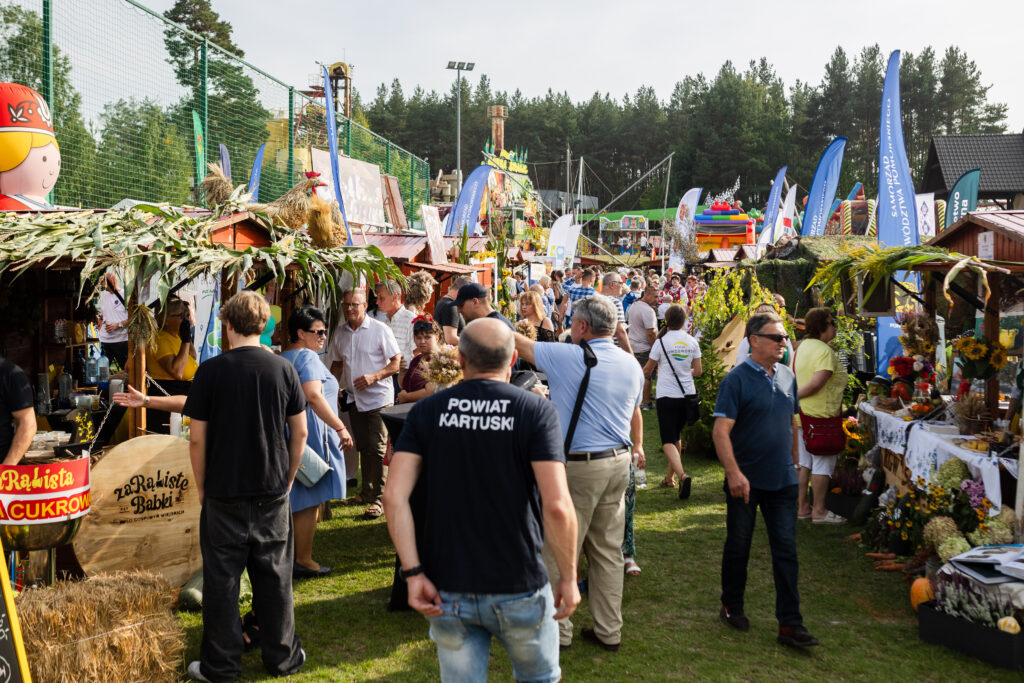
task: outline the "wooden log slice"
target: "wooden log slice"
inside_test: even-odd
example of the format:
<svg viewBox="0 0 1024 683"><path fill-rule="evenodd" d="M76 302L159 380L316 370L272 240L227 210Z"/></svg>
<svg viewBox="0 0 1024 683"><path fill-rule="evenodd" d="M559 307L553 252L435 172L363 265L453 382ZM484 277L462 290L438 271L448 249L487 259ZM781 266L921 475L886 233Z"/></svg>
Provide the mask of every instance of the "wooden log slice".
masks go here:
<svg viewBox="0 0 1024 683"><path fill-rule="evenodd" d="M168 435L146 435L118 444L93 465L91 472L91 506L74 541L74 551L86 575L118 570L145 569L165 577L173 587L181 587L202 565L199 540L200 505L190 462L188 441Z"/></svg>

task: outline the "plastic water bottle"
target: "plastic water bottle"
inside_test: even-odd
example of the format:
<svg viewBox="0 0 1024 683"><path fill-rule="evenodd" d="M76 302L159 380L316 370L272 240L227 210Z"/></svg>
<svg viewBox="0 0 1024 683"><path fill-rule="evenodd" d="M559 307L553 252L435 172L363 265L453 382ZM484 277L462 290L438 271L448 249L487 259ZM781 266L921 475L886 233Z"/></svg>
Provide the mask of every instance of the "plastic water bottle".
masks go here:
<svg viewBox="0 0 1024 683"><path fill-rule="evenodd" d="M95 384L98 380L98 360L94 354L94 350L90 349L86 364L86 384Z"/></svg>
<svg viewBox="0 0 1024 683"><path fill-rule="evenodd" d="M632 453L632 459L634 470L634 483L636 489L645 489L647 486L647 480L646 469L638 466L638 453Z"/></svg>
<svg viewBox="0 0 1024 683"><path fill-rule="evenodd" d="M98 386L101 391L105 391L109 388L110 374L110 361L103 351L97 363L97 376Z"/></svg>

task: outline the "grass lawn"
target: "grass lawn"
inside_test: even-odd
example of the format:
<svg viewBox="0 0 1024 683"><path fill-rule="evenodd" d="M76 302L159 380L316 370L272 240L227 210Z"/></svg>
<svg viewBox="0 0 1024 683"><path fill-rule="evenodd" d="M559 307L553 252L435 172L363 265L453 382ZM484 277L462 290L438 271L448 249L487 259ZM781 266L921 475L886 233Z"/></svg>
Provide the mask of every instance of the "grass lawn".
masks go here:
<svg viewBox="0 0 1024 683"><path fill-rule="evenodd" d="M775 642L774 595L766 534L760 521L754 537L745 610L753 625L748 633L733 632L718 621L720 559L726 526L721 466L701 456L685 456L684 465L694 480L692 499L678 502L675 491L656 487L667 469L660 451L654 411L645 412L649 488L637 493L636 540L641 577L625 577L623 642L619 653L608 653L579 638L579 627L590 624L586 596L574 618L577 636L571 649L560 654L564 680L621 681L630 678L655 681L678 679L819 681L830 680L1020 681L1020 675L918 640L916 619L900 574L876 572L856 544L843 538L859 529L798 524L802 610L806 626L822 644L805 652L782 647ZM335 568L329 578L295 583L296 621L309 660L294 681L436 681L439 677L434 644L428 639L426 621L415 612L388 613L385 609L390 592L394 556L384 521L368 522L359 519L360 510L338 506L333 519L320 525L315 542L317 559ZM199 614L181 613L179 618L187 633L186 662L197 658L202 623ZM492 680L511 680L511 668L500 645L494 644L490 669ZM267 680L258 652L245 654L243 680Z"/></svg>

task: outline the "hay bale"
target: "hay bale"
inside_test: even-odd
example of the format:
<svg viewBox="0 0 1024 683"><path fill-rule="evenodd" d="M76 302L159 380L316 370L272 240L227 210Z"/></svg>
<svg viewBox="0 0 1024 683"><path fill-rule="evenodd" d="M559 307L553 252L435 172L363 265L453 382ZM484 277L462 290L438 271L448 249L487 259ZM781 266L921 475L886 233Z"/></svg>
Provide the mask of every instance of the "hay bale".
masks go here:
<svg viewBox="0 0 1024 683"><path fill-rule="evenodd" d="M18 597L17 606L28 661L33 679L50 683L75 683L112 681L175 681L180 679L184 634L170 610L174 598L167 580L147 572L117 572L93 576L80 582L61 582L49 588L26 590Z"/></svg>

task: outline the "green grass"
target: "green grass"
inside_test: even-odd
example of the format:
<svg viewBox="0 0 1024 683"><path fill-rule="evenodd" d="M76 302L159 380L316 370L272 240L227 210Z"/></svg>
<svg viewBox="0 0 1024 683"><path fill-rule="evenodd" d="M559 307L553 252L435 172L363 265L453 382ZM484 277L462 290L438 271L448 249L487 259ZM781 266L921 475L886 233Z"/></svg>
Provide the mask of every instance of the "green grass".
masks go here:
<svg viewBox="0 0 1024 683"><path fill-rule="evenodd" d="M612 655L578 638L579 628L590 623L586 597L574 617L577 639L561 657L564 680L756 680L817 681L830 680L1019 681L1018 675L918 639L916 619L900 574L876 572L857 544L844 538L858 529L818 526L799 521L800 587L805 624L822 644L804 653L777 645L770 557L763 523L758 523L750 559L746 611L753 625L748 633L733 632L719 622L719 571L725 523L721 466L701 456L684 455L684 465L694 480L691 500L677 501L676 492L656 487L667 468L659 449L654 411L645 413L649 488L638 492L636 512L637 559L643 570L640 577L625 577L623 648ZM434 681L439 679L435 648L428 638L426 621L416 613L387 613L394 557L384 521L366 522L358 518L362 510L337 506L334 518L318 528L315 557L336 569L329 578L295 583L296 623L309 659L295 681ZM202 618L197 614L179 614L187 635L186 662L197 658ZM511 681L511 668L499 644L492 646L491 680ZM267 680L257 651L244 656L243 680Z"/></svg>

